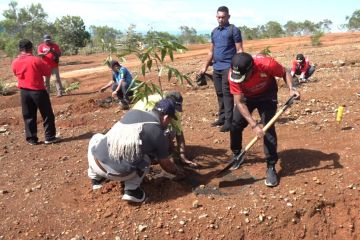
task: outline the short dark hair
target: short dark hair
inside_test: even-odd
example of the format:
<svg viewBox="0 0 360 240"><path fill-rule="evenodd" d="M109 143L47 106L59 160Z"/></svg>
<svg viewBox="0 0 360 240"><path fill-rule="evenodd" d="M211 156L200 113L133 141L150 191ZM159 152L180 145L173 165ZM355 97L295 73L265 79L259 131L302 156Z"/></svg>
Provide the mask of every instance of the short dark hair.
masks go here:
<svg viewBox="0 0 360 240"><path fill-rule="evenodd" d="M121 67L120 63L117 61L116 60L112 60L110 63L111 68L115 67L113 66L117 66Z"/></svg>
<svg viewBox="0 0 360 240"><path fill-rule="evenodd" d="M19 46L19 50L22 51L31 51L33 48L33 44L30 40L26 39L22 39L21 41L20 39Z"/></svg>
<svg viewBox="0 0 360 240"><path fill-rule="evenodd" d="M228 7L224 6L220 6L217 11L218 12L224 12L228 14L229 14L229 10Z"/></svg>

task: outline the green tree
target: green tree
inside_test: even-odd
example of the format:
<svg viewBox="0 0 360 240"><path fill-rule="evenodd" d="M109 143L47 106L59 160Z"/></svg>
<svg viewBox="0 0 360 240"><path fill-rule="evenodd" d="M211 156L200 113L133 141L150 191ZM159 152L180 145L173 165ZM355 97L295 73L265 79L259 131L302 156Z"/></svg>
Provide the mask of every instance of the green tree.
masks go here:
<svg viewBox="0 0 360 240"><path fill-rule="evenodd" d="M328 19L323 19L325 20L321 21L318 23L317 24L318 29L322 31L323 32L330 32L331 28L331 26L333 23L332 21Z"/></svg>
<svg viewBox="0 0 360 240"><path fill-rule="evenodd" d="M19 18L25 26L22 33L23 37L25 37L25 36L33 42L36 43L41 40L44 33L45 32L49 29L50 24L46 21L47 15L44 11L41 5L42 4L31 4L30 7L22 8L19 13Z"/></svg>
<svg viewBox="0 0 360 240"><path fill-rule="evenodd" d="M302 28L300 23L292 21L288 21L283 27L286 35L289 36L297 36L301 35L301 30Z"/></svg>
<svg viewBox="0 0 360 240"><path fill-rule="evenodd" d="M171 33L165 32L160 32L151 30L150 29L144 37L144 42L150 43L151 42L155 41L159 39L161 39L169 41L178 41L178 38L176 36L169 34Z"/></svg>
<svg viewBox="0 0 360 240"><path fill-rule="evenodd" d="M301 22L302 34L303 35L308 35L317 31L318 30L318 26L314 23L308 20L305 20L302 24Z"/></svg>
<svg viewBox="0 0 360 240"><path fill-rule="evenodd" d="M259 39L261 37L261 33L259 32L259 28L257 27L251 28L244 25L242 26L239 27L239 28L241 31L243 39L248 40Z"/></svg>
<svg viewBox="0 0 360 240"><path fill-rule="evenodd" d="M111 27L105 26L97 26L91 25L89 28L91 35L93 41L97 43L101 43L102 41L101 39L106 42L110 42L115 43L117 39L118 39L123 36L122 32Z"/></svg>
<svg viewBox="0 0 360 240"><path fill-rule="evenodd" d="M3 12L4 20L0 21L0 27L2 30L1 36L1 41L0 47L5 50L6 53L11 56L17 54L17 44L20 39L26 38L32 41L34 45L38 44L41 40L44 32L48 32L51 28L51 24L47 22L47 15L42 8L41 4L31 4L30 6L19 9L18 10L17 3L18 2L12 1L9 4L9 8Z"/></svg>
<svg viewBox="0 0 360 240"><path fill-rule="evenodd" d="M121 49L135 49L141 45L141 42L143 42L143 38L142 34L135 31L136 27L136 25L131 23L123 36L120 40Z"/></svg>
<svg viewBox="0 0 360 240"><path fill-rule="evenodd" d="M101 47L102 52L109 51L109 48L115 46L117 40L119 40L122 36L123 35L121 31L107 26L97 26L91 25L89 29L90 30L91 38L91 45L95 47Z"/></svg>
<svg viewBox="0 0 360 240"><path fill-rule="evenodd" d="M203 43L207 42L207 38L205 36L201 35L197 35L197 31L192 27L191 28L187 26L180 26L180 30L181 32L179 37L178 38L180 43L184 44L188 44Z"/></svg>
<svg viewBox="0 0 360 240"><path fill-rule="evenodd" d="M281 37L284 33L284 32L280 24L281 23L279 23L275 21L269 21L265 26L265 30L264 32L267 37L272 38Z"/></svg>
<svg viewBox="0 0 360 240"><path fill-rule="evenodd" d="M81 17L77 16L71 16L67 15L62 17L61 19L56 19L54 24L57 32L56 38L63 51L70 54L77 54L79 49L86 46L86 44L90 39L90 33L85 30L85 26L83 21Z"/></svg>
<svg viewBox="0 0 360 240"><path fill-rule="evenodd" d="M344 25L350 30L356 30L354 31L360 30L360 10L355 10L357 11L354 11L351 17L347 16L346 15L346 19L348 22Z"/></svg>

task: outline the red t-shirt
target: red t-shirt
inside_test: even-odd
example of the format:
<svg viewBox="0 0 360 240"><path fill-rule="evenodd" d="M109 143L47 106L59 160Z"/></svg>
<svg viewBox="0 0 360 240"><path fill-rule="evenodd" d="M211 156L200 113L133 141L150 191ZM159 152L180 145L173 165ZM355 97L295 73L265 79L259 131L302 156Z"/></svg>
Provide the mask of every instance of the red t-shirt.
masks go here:
<svg viewBox="0 0 360 240"><path fill-rule="evenodd" d="M301 63L303 64L297 62L295 58L294 60L293 58L291 71L295 73L296 71L297 73L297 70L304 74L307 72L310 67L310 63L308 58L306 58L304 62L305 63Z"/></svg>
<svg viewBox="0 0 360 240"><path fill-rule="evenodd" d="M272 93L276 94L277 90L277 86L276 81L274 77L283 77L286 71L284 67L272 58L259 54L253 57L254 61L254 64L251 76L247 81L240 83L231 82L230 77L231 71L229 71L229 75L228 79L230 87L231 94L236 95L244 94L245 97L252 98L260 98L266 96L273 95Z"/></svg>
<svg viewBox="0 0 360 240"><path fill-rule="evenodd" d="M12 63L12 70L14 74L18 80L18 88L22 88L34 90L45 90L45 88L43 76L51 76L51 68L38 57L33 56L31 53L21 53Z"/></svg>
<svg viewBox="0 0 360 240"><path fill-rule="evenodd" d="M41 43L38 47L38 54L40 54L44 53L50 49L51 48L55 49L54 50L60 57L61 53L60 49L58 45L54 43L47 44L45 43ZM53 52L49 52L49 53L42 57L42 58L51 68L55 68L58 67L58 63L54 61L54 57L55 55Z"/></svg>

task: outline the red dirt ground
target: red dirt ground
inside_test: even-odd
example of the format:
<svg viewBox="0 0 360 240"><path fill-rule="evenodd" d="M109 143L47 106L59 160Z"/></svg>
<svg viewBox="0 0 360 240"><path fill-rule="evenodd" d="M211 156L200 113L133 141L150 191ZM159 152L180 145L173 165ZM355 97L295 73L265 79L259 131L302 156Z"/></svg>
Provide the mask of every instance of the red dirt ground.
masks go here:
<svg viewBox="0 0 360 240"><path fill-rule="evenodd" d="M205 87L193 89L187 86L179 87L166 83L165 89L179 89L184 95L184 112L182 117L189 156L200 165L200 169L188 170L188 180L177 182L150 176L142 184L149 198L139 206L120 201L123 189L118 182L108 182L102 190L92 192L87 174L87 147L89 139L94 133L106 131L125 113L113 104L98 104L111 93L91 93L110 80L110 71L102 66L104 55L62 57L60 70L64 81L69 83L79 81L81 88L62 98L51 97L56 119L57 129L63 140L60 144L31 146L25 143L19 95L0 96L0 220L0 239L329 239L360 239L360 156L359 136L360 130L360 98L355 95L360 89L360 32L324 35L321 47L312 47L309 37L272 39L244 42L245 51L256 53L268 46L277 60L287 66L296 53L303 52L318 68L310 82L300 85L301 101L295 103L280 119L277 124L279 160L277 167L280 177L280 185L275 188L268 188L263 183L266 165L263 156L262 143L258 142L249 152L243 167L220 179L212 179L211 175L225 165L230 157L229 133L220 133L218 128L211 128L210 124L217 116L216 98L212 82ZM209 45L191 46L188 52L176 55L174 65L185 72L198 71L205 60ZM16 82L10 70L11 59L1 56L1 77L9 83ZM346 105L343 121L339 124L335 121L336 109L342 104ZM288 91L280 80L279 99L282 104L288 97ZM138 63L132 58L125 64L134 72L139 71ZM255 135L246 128L244 145ZM42 120L38 119L39 138L43 140Z"/></svg>

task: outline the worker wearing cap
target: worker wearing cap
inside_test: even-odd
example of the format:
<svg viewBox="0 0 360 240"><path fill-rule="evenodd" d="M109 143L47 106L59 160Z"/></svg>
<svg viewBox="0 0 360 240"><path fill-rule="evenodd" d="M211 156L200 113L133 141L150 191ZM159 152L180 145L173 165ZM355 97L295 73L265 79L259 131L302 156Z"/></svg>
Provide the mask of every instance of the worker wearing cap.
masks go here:
<svg viewBox="0 0 360 240"><path fill-rule="evenodd" d="M163 99L158 102L152 111L148 112L137 110L131 110L126 113L121 120L116 123L105 135L101 134L96 134L91 138L88 149L88 160L89 166L88 171L88 175L92 182L92 189L100 189L106 179L124 182L125 186L123 200L134 202L141 202L145 200L145 192L141 189L140 185L151 164L159 164L163 170L180 178L184 177L184 173L182 169L178 168L169 158L168 145L168 141L164 134L164 132L171 119L176 119L174 103L169 99Z"/></svg>
<svg viewBox="0 0 360 240"><path fill-rule="evenodd" d="M296 58L292 60L291 75L293 77L296 75L300 75L299 80L300 83L305 82L307 82L310 76L314 73L315 69L315 67L311 65L309 59L307 58L302 54L297 54Z"/></svg>
<svg viewBox="0 0 360 240"><path fill-rule="evenodd" d="M230 86L230 90L234 97L234 101L235 105L232 126L230 133L230 141L231 149L234 154L233 159L239 158L242 146L242 133L246 126L250 125L255 134L260 138L264 137L264 150L267 163L267 176L265 182L267 186L273 187L278 184L278 180L275 166L278 160L277 149L277 137L274 124L271 126L265 134L262 129L262 125L266 125L276 113L277 109L277 93L278 89L275 77L282 77L288 86L290 96L296 95L298 98L300 95L292 86L292 81L290 73L284 67L271 57L260 55L252 56L247 53L236 53L232 59L231 66L228 77ZM261 118L261 125L251 116L254 109L257 109ZM244 159L237 159L238 164L232 168L237 169L243 163Z"/></svg>
<svg viewBox="0 0 360 240"><path fill-rule="evenodd" d="M119 100L119 102L120 106L124 109L128 109L129 107L130 100L129 98L132 94L128 89L130 86L133 79L131 74L129 70L125 67L121 65L118 61L114 60L110 62L110 66L112 70L112 81L108 82L105 86L101 87L100 91L102 92L104 91L111 86L112 86L112 95L115 99L116 96Z"/></svg>
<svg viewBox="0 0 360 240"><path fill-rule="evenodd" d="M38 47L38 55L50 66L52 75L55 75L56 80L55 84L56 86L57 96L60 97L63 95L63 88L60 77L59 70L59 59L61 56L61 51L59 47L56 43L52 42L52 40L51 36L46 34L43 38L43 43L41 43ZM45 79L46 88L49 94L50 94L50 76L46 76Z"/></svg>
<svg viewBox="0 0 360 240"><path fill-rule="evenodd" d="M165 98L172 100L175 106L177 119L171 119L168 129L170 133L175 133L173 134L169 134L170 138L170 144L172 145L173 141L172 140L175 134L175 136L179 150L180 156L180 161L185 164L194 167L198 165L187 158L185 140L181 120L181 114L182 110L183 98L180 92L176 91L172 91L165 94ZM154 94L135 103L132 109L136 109L144 111L148 111L152 110L156 103L160 101L163 97L159 94ZM171 145L171 149L175 148Z"/></svg>

